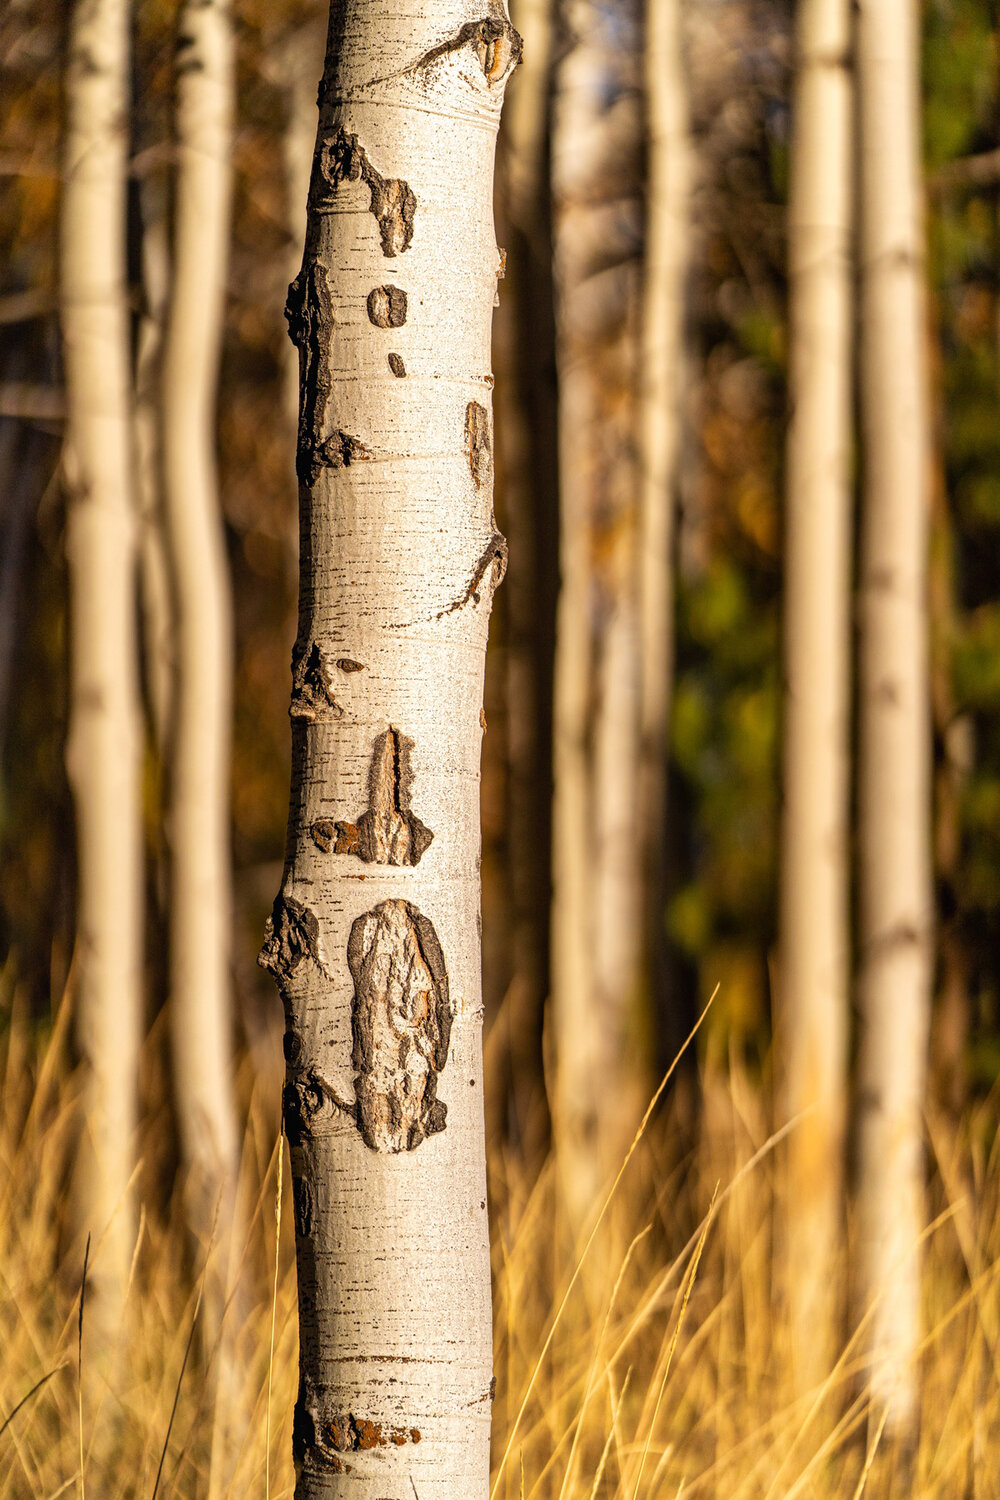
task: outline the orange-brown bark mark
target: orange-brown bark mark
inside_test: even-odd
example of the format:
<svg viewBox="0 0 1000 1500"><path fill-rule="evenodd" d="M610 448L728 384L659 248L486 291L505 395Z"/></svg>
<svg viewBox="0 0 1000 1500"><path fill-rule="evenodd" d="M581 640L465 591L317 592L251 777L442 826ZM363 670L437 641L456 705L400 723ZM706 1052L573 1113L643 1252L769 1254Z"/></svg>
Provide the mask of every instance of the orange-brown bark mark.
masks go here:
<svg viewBox="0 0 1000 1500"><path fill-rule="evenodd" d="M387 360L391 373L398 378L404 378L407 372L404 361L398 353L390 352L387 357Z"/></svg>
<svg viewBox="0 0 1000 1500"><path fill-rule="evenodd" d="M446 1105L436 1098L437 1077L447 1061L451 1027L451 1010L444 957L433 924L410 903L396 898L382 903L353 922L348 947L348 962L354 985L352 1020L356 1123L364 1141L374 1151L394 1153L415 1149L426 1137L446 1128Z"/></svg>
<svg viewBox="0 0 1000 1500"><path fill-rule="evenodd" d="M320 144L311 189L311 208L320 213L331 211L341 184L362 181L370 192L370 209L378 227L383 254L390 258L406 252L412 240L417 202L409 184L402 179L382 176L372 164L365 149L356 136L341 128Z"/></svg>
<svg viewBox="0 0 1000 1500"><path fill-rule="evenodd" d="M325 1424L325 1434L332 1447L339 1452L365 1451L391 1445L403 1446L409 1443L419 1443L422 1436L416 1427L387 1426L348 1413Z"/></svg>
<svg viewBox="0 0 1000 1500"><path fill-rule="evenodd" d="M356 822L337 822L333 837L334 852L354 854L366 862L392 866L416 865L433 839L433 834L411 810L412 781L411 756L413 741L391 727L375 740L369 776L369 806ZM314 841L322 848L324 839L329 841L328 824L323 820L312 828Z"/></svg>
<svg viewBox="0 0 1000 1500"><path fill-rule="evenodd" d="M454 36L426 52L408 71L415 72L427 69L448 55L470 44L474 46L484 75L490 84L505 78L509 72L521 60L523 44L520 35L504 16L490 16L464 24Z"/></svg>
<svg viewBox="0 0 1000 1500"><path fill-rule="evenodd" d="M405 324L407 316L407 294L405 290L391 284L386 284L372 289L367 298L367 310L369 319L374 326L384 329L399 328Z"/></svg>
<svg viewBox="0 0 1000 1500"><path fill-rule="evenodd" d="M313 722L322 719L339 719L344 711L334 696L329 671L321 649L316 642L310 642L304 650L297 647L293 655L293 688L289 711L290 718Z"/></svg>
<svg viewBox="0 0 1000 1500"><path fill-rule="evenodd" d="M467 405L465 419L465 437L470 469L477 489L489 481L492 473L492 451L489 414L481 404L471 400Z"/></svg>

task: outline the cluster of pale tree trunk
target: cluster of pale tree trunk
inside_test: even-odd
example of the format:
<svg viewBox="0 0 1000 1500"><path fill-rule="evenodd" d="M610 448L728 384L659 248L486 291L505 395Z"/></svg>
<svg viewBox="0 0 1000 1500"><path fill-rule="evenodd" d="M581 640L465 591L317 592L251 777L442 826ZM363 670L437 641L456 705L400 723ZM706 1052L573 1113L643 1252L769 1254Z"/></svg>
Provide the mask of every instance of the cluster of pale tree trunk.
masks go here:
<svg viewBox="0 0 1000 1500"><path fill-rule="evenodd" d="M293 1435L301 1500L344 1493L344 1474L378 1475L386 1496L484 1494L488 1481L492 1367L483 1098L478 796L487 618L508 557L493 511L494 463L503 462L513 549L509 699L537 705L547 688L532 617L539 537L529 540L534 464L530 419L501 391L506 428L494 439L490 325L504 263L492 226L493 155L502 102L523 43L503 8L333 0L324 65L306 25L272 66L290 100L287 164L293 218L308 203L302 258L285 309L296 358L301 603L291 671L292 787L284 872L261 954L285 1004L283 1125L291 1154L299 1290L300 1380ZM876 1404L905 1435L915 1413L923 1191L921 1114L934 953L930 880L930 722L925 563L929 500L916 6L904 0L799 0L789 233L791 415L787 440L784 765L776 1041L789 1134L783 1286L803 1390L827 1376L845 1330L836 1272L845 1255L850 991L857 984L855 1304L864 1321ZM107 1328L118 1326L135 1243L137 1076L143 1032L143 681L156 751L166 769L171 1041L189 1223L210 1268L205 1315L226 1426L226 1323L240 1241L230 965L229 763L233 633L214 457L214 409L226 279L233 109L232 23L224 0L188 0L179 11L171 203L152 184L143 197L145 306L132 351L125 256L130 13L127 0L75 0L70 25L61 253L72 662L69 766L77 817L79 916L74 983L87 1086L76 1200ZM677 479L684 434L685 309L696 151L688 124L681 0L649 0L629 39L602 0L527 1L514 17L530 46L511 112L508 218L527 259L552 252L559 514L553 681L550 941L539 933L541 883L527 856L514 869L509 1093L523 1142L537 1129L519 1090L519 1048L547 997L551 1109L570 1222L581 1231L626 1148L644 1100L646 1040L665 996L665 849ZM515 851L532 849L545 738L537 724L509 731ZM852 597L857 600L858 908L852 961L850 865ZM854 328L860 329L860 562L852 595ZM511 296L520 317L545 283L541 275Z"/></svg>
<svg viewBox="0 0 1000 1500"><path fill-rule="evenodd" d="M143 262L148 296L132 372L126 256L126 201L131 13L126 0L79 0L70 17L61 242L61 276L67 407L65 470L69 496L67 542L71 600L70 734L67 755L77 820L79 910L75 978L80 1049L86 1064L85 1131L76 1183L77 1225L93 1240L91 1316L106 1336L120 1328L136 1239L135 1160L139 1061L146 1015L143 955L143 676L148 683L153 732L169 786L164 810L169 856L170 1001L173 1072L189 1220L199 1255L209 1259L205 1325L210 1346L221 1339L231 1260L237 1245L236 1190L239 1138L234 1094L230 954L229 750L232 646L226 563L215 473L214 409L227 259L233 101L231 20L223 0L183 4L178 15L172 225L150 191ZM144 627L145 663L138 650L140 601ZM226 1378L226 1352L219 1357L220 1389Z"/></svg>

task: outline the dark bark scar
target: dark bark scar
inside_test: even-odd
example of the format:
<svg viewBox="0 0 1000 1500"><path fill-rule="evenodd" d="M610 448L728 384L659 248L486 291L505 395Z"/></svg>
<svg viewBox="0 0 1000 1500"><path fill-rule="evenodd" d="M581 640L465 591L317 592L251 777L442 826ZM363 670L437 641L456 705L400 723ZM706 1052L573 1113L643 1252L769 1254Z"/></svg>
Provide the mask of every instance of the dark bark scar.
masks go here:
<svg viewBox="0 0 1000 1500"><path fill-rule="evenodd" d="M411 809L413 775L411 766L412 740L391 727L375 740L369 774L368 807L355 822L337 822L334 852L355 854L365 862L386 865L416 865L433 839L433 834Z"/></svg>
<svg viewBox="0 0 1000 1500"><path fill-rule="evenodd" d="M494 532L474 568L469 582L462 594L436 616L438 620L453 612L460 610L470 602L476 605L480 603L483 587L489 577L491 590L495 591L502 581L506 571L508 555L507 541L500 532Z"/></svg>
<svg viewBox="0 0 1000 1500"><path fill-rule="evenodd" d="M354 986L352 1021L356 1124L367 1147L378 1152L395 1153L414 1149L428 1136L446 1128L446 1105L436 1097L437 1077L447 1062L452 1017L445 960L433 924L409 902L392 898L357 918L352 926L347 955Z"/></svg>
<svg viewBox="0 0 1000 1500"><path fill-rule="evenodd" d="M297 650L293 657L293 688L289 711L290 717L311 723L324 719L336 719L342 717L343 709L334 697L328 667L318 643L310 642L305 650Z"/></svg>
<svg viewBox="0 0 1000 1500"><path fill-rule="evenodd" d="M342 127L322 141L317 154L310 194L311 205L317 212L331 212L334 208L338 191L344 183L363 182L370 194L370 209L378 228L383 254L390 259L405 252L412 241L417 200L408 183L400 178L383 176L373 165L356 135L346 132Z"/></svg>

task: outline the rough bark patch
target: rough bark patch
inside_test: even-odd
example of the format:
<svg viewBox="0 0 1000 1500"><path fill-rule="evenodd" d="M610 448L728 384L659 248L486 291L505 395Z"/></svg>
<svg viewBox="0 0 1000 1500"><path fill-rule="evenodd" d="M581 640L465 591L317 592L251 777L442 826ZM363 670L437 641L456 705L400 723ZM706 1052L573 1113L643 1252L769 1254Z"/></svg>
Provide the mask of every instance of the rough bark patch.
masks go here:
<svg viewBox="0 0 1000 1500"><path fill-rule="evenodd" d="M314 260L305 265L288 288L285 311L290 337L299 351L300 367L300 398L296 464L298 478L302 484L313 484L322 465L316 462L315 455L322 441L331 388L329 341L333 318L331 291L326 266Z"/></svg>
<svg viewBox="0 0 1000 1500"><path fill-rule="evenodd" d="M402 378L406 376L406 371L405 364L402 358L398 353L390 352L388 355L388 364L392 374L398 378Z"/></svg>
<svg viewBox="0 0 1000 1500"><path fill-rule="evenodd" d="M451 1023L447 973L441 947L432 923L409 902L392 898L354 920L348 946L348 962L354 985L352 1020L356 1123L365 1143L375 1151L394 1153L415 1149L426 1136L445 1129L447 1106L436 1098L437 1077L447 1061Z"/></svg>
<svg viewBox="0 0 1000 1500"><path fill-rule="evenodd" d="M367 298L367 306L368 316L372 324L380 328L399 328L405 324L407 315L407 296L406 291L390 283L372 289Z"/></svg>
<svg viewBox="0 0 1000 1500"><path fill-rule="evenodd" d="M340 822L336 824L335 853L354 853L366 862L384 865L416 865L433 839L433 833L411 810L412 783L411 754L414 742L391 727L375 740L369 775L369 806L356 823Z"/></svg>
<svg viewBox="0 0 1000 1500"><path fill-rule="evenodd" d="M384 255L391 258L406 251L412 240L417 201L406 180L382 176L373 166L364 147L359 142L357 136L340 129L322 143L317 156L317 174L314 178L313 206L320 212L331 210L339 186L346 182L364 181L370 192L370 210L377 223Z"/></svg>
<svg viewBox="0 0 1000 1500"><path fill-rule="evenodd" d="M312 642L293 662L293 689L289 712L291 718L314 722L320 719L336 719L342 717L343 709L334 698L328 668L317 642Z"/></svg>
<svg viewBox="0 0 1000 1500"><path fill-rule="evenodd" d="M408 71L416 72L428 69L446 56L470 44L475 48L483 74L490 85L504 80L521 59L523 45L521 36L504 16L490 16L483 19L466 23L453 36L426 52Z"/></svg>
<svg viewBox="0 0 1000 1500"><path fill-rule="evenodd" d="M416 1427L388 1426L348 1413L334 1418L325 1425L325 1432L331 1446L338 1452L349 1452L370 1450L391 1445L400 1446L421 1441L421 1434Z"/></svg>
<svg viewBox="0 0 1000 1500"><path fill-rule="evenodd" d="M279 895L274 902L271 915L266 921L264 942L258 957L259 966L268 970L280 981L290 979L304 959L311 958L318 963L318 920L313 912L292 898Z"/></svg>
<svg viewBox="0 0 1000 1500"><path fill-rule="evenodd" d="M471 401L467 405L465 417L465 435L470 469L475 483L478 489L488 481L492 470L492 457L489 414L479 402Z"/></svg>

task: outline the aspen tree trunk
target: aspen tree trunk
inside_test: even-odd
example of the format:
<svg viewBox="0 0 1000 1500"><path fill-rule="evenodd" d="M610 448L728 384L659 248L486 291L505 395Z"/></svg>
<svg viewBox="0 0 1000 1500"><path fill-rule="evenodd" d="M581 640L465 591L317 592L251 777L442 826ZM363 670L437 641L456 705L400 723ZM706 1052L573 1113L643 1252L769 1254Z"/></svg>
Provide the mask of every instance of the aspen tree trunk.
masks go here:
<svg viewBox="0 0 1000 1500"><path fill-rule="evenodd" d="M778 989L786 1113L799 1118L788 1146L786 1271L791 1343L799 1385L805 1390L828 1374L834 1354L838 1279L842 1263L843 1177L849 967L848 858L851 465L851 112L849 0L800 0L789 225L791 352L786 511L784 654L785 671L783 797L780 887L780 973Z"/></svg>
<svg viewBox="0 0 1000 1500"><path fill-rule="evenodd" d="M647 123L647 194L644 281L641 322L640 433L641 475L639 553L640 662L640 780L645 976L659 1009L670 1001L663 993L666 976L666 793L674 624L674 525L681 440L681 399L684 356L685 287L689 249L690 147L679 0L647 0L644 56Z"/></svg>
<svg viewBox="0 0 1000 1500"><path fill-rule="evenodd" d="M557 355L559 374L559 590L557 603L554 684L553 761L551 1019L555 1058L554 1131L565 1170L565 1192L573 1220L581 1223L601 1186L597 1142L596 1087L607 1060L596 1018L590 918L592 902L591 812L587 741L590 692L590 501L592 456L584 435L592 432L598 417L596 379L571 340L573 325L572 299L586 273L577 249L573 196L580 168L575 154L585 150L599 66L598 52L578 40L559 68L553 112L554 261L557 292ZM571 11L586 36L587 7L578 5Z"/></svg>
<svg viewBox="0 0 1000 1500"><path fill-rule="evenodd" d="M485 1496L489 1471L491 1324L482 1086L478 791L484 661L489 608L507 550L493 523L490 328L499 264L491 205L494 145L505 83L519 56L520 40L504 16L455 0L429 10L410 3L389 12L360 0L333 0L303 266L288 294L288 326L300 352L301 611L292 667L293 774L286 866L260 958L280 986L286 1013L284 1119L292 1160L299 1285L300 1381L294 1428L298 1500L361 1493L402 1500Z"/></svg>
<svg viewBox="0 0 1000 1500"><path fill-rule="evenodd" d="M78 0L70 17L66 88L67 117L61 226L61 287L67 399L68 557L70 584L70 722L67 764L75 802L77 832L79 1039L87 1070L85 1137L79 1159L78 1200L82 1231L94 1234L95 1307L111 1327L124 1291L133 1241L133 1213L128 1189L136 1121L136 1082L141 1019L142 845L140 810L140 718L136 661L135 516L130 447L130 381L125 253L125 196L128 101L128 7L124 0Z"/></svg>
<svg viewBox="0 0 1000 1500"><path fill-rule="evenodd" d="M917 1371L914 1364L920 1331L918 1238L924 1225L922 1118L932 969L931 792L926 580L928 447L922 227L919 181L918 36L915 0L860 0L857 31L861 145L862 404L865 468L861 547L859 844L861 877L859 1007L861 1024L858 1080L860 1287L865 1303L879 1298L871 1334L872 1380L876 1404L889 1403L892 1428L909 1437L916 1417Z"/></svg>
<svg viewBox="0 0 1000 1500"><path fill-rule="evenodd" d="M628 1011L637 991L640 930L636 809L638 714L634 483L631 461L634 300L620 168L631 147L629 123L605 111L605 98L622 60L613 54L613 29L592 0L574 0L564 15L573 42L559 69L554 103L552 164L559 390L560 578L556 625L553 768L552 1030L556 1067L554 1128L559 1139L567 1205L578 1228L592 1208L603 1181L626 1149L635 1073L626 1066Z"/></svg>
<svg viewBox="0 0 1000 1500"><path fill-rule="evenodd" d="M226 0L188 0L179 18L176 116L177 158L173 278L164 352L162 406L166 522L177 615L176 705L168 823L171 854L171 1032L176 1096L187 1178L188 1211L194 1232L207 1247L217 1215L216 1242L222 1251L232 1226L239 1139L233 1093L232 988L230 970L231 892L229 796L232 654L230 597L214 461L214 406L223 318L229 225L232 86L232 27Z"/></svg>

